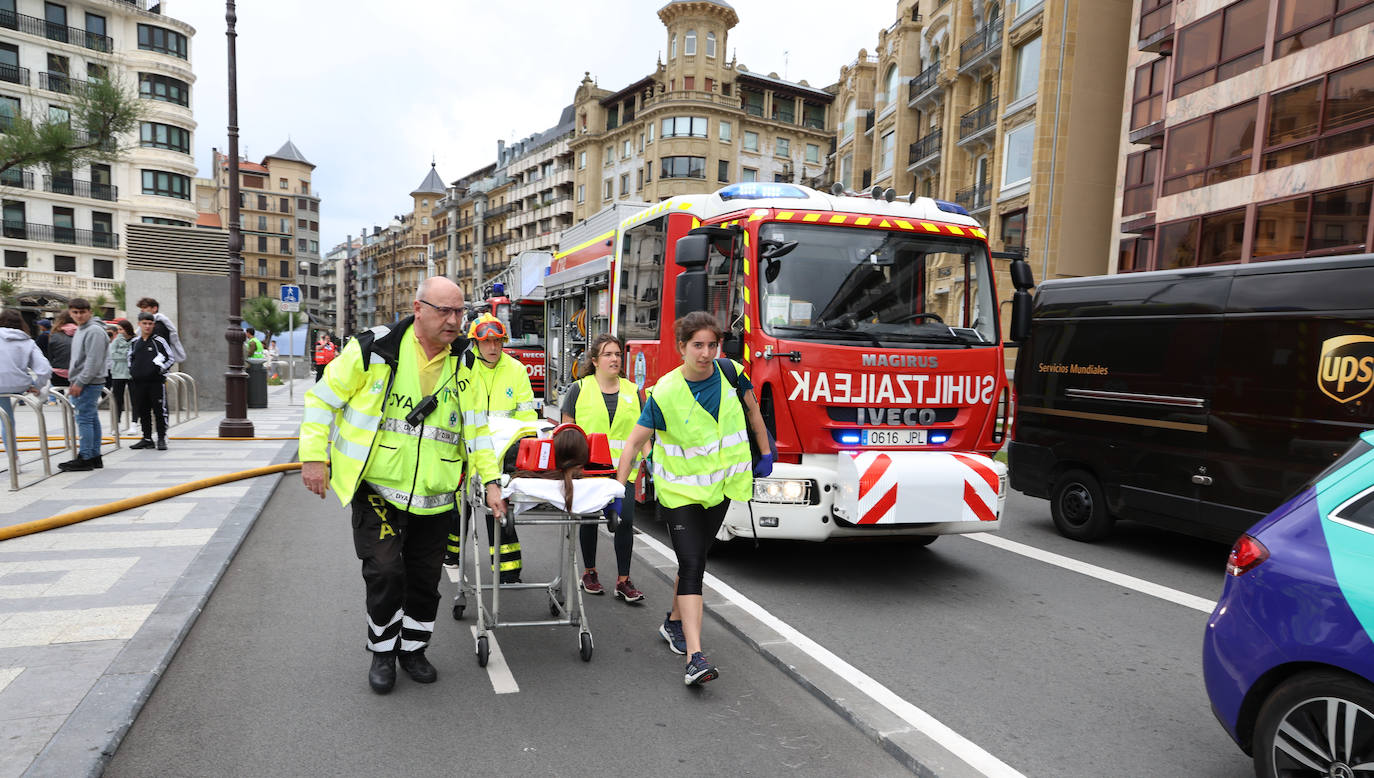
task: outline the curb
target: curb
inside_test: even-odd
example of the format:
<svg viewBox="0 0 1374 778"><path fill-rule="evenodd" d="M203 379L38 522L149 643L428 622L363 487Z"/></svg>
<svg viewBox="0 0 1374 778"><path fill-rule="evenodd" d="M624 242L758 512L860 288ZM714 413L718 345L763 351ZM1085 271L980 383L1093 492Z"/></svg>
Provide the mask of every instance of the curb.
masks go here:
<svg viewBox="0 0 1374 778"><path fill-rule="evenodd" d="M281 480L282 473L276 473L252 486L148 617L81 702L35 758L23 775L27 778L69 778L75 775L99 777L167 668ZM283 446L269 464L293 462L298 445L293 441Z"/></svg>
<svg viewBox="0 0 1374 778"><path fill-rule="evenodd" d="M855 727L915 775L932 778L940 777L973 778L984 775L934 739L917 729L757 618L729 600L707 580L703 587L706 610L711 617L754 649L776 667ZM637 542L632 553L671 586L676 579L677 561Z"/></svg>

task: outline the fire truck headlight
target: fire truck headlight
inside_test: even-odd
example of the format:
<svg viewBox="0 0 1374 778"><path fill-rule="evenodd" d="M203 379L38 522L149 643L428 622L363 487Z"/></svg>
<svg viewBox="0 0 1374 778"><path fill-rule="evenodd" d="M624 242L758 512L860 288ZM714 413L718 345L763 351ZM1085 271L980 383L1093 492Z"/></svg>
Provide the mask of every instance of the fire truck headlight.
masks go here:
<svg viewBox="0 0 1374 778"><path fill-rule="evenodd" d="M759 502L779 504L810 504L812 491L815 485L809 480L780 479L754 479L754 501Z"/></svg>

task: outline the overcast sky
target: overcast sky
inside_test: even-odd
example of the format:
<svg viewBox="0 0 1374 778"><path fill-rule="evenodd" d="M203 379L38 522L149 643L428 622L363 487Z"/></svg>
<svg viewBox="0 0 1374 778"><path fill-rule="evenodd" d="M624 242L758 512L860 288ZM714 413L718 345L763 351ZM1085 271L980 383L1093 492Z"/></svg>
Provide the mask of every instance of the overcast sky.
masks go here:
<svg viewBox="0 0 1374 778"><path fill-rule="evenodd" d="M668 0L394 0L384 3L355 0L238 0L237 8L240 151L256 162L290 138L316 167L313 186L321 196L322 252L363 229L410 210L409 192L424 179L433 156L446 183L495 161L496 140L514 141L554 126L587 70L602 88L618 89L651 72L666 45L666 32L656 13ZM873 50L879 33L896 19L896 0L861 0L839 4L831 0L729 0L741 20L730 33L727 53L754 72L772 72L822 88L834 82L861 47ZM209 174L212 147L227 151L227 100L224 4L215 0L164 0L167 13L196 27L191 59L197 78L193 93L196 161L202 176Z"/></svg>

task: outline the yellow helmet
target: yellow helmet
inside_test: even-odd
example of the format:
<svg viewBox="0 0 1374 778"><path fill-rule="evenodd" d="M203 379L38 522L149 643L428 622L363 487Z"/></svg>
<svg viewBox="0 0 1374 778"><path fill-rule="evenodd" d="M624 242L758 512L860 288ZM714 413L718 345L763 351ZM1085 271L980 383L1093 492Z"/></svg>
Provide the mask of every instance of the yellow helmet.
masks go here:
<svg viewBox="0 0 1374 778"><path fill-rule="evenodd" d="M499 339L504 340L508 337L505 325L496 317L489 313L484 313L471 323L467 335L468 339L477 341Z"/></svg>

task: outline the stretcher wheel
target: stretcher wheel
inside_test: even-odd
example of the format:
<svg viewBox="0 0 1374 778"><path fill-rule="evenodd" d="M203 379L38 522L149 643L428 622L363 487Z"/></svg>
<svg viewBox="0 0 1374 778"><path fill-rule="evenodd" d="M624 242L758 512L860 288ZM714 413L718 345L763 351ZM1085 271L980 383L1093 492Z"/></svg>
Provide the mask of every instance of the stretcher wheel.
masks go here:
<svg viewBox="0 0 1374 778"><path fill-rule="evenodd" d="M617 513L612 513L607 516L607 527L609 532L615 533L620 522L620 517Z"/></svg>
<svg viewBox="0 0 1374 778"><path fill-rule="evenodd" d="M462 620L464 615L465 605L461 604L455 603L452 610L454 620Z"/></svg>
<svg viewBox="0 0 1374 778"><path fill-rule="evenodd" d="M556 618L559 614L561 607L559 602L551 596L549 600L549 613L551 618Z"/></svg>
<svg viewBox="0 0 1374 778"><path fill-rule="evenodd" d="M484 635L477 638L476 647L476 651L478 662L480 667L487 667L489 656L489 642L487 636Z"/></svg>
<svg viewBox="0 0 1374 778"><path fill-rule="evenodd" d="M580 634L580 656L584 662L589 662L593 653L593 645L592 636L588 633L584 632Z"/></svg>

